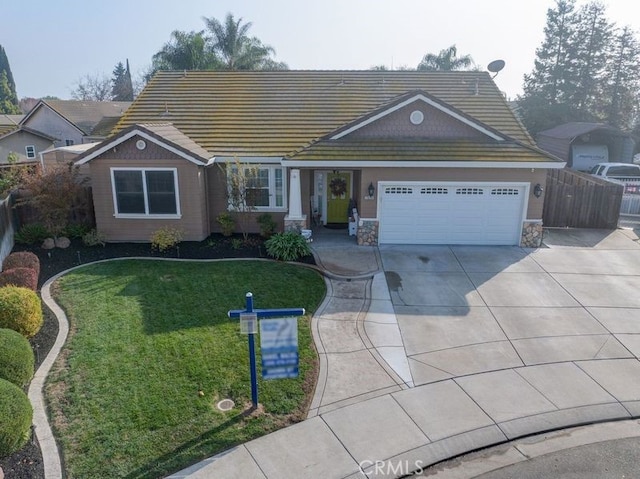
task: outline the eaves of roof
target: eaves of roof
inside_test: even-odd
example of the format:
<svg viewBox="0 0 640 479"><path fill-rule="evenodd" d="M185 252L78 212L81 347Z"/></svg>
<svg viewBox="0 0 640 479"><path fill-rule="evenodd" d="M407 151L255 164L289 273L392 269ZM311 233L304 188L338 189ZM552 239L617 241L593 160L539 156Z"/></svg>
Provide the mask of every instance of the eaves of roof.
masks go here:
<svg viewBox="0 0 640 479"><path fill-rule="evenodd" d="M537 136L544 136L559 139L567 139L572 140L579 136L599 130L614 134L621 136L630 136L622 131L609 125L597 123L577 122L569 122L550 129L539 132Z"/></svg>
<svg viewBox="0 0 640 479"><path fill-rule="evenodd" d="M58 138L53 137L42 132L27 127L21 126L23 127L14 127L13 129L9 130L4 133L0 129L0 139L3 139L12 135L20 132L24 132L43 138L52 142L58 140Z"/></svg>
<svg viewBox="0 0 640 479"><path fill-rule="evenodd" d="M134 136L138 135L159 145L194 163L205 165L209 163L210 157L209 153L198 145L185 135L170 124L165 123L133 125L80 154L75 163L80 165L88 162L99 156L105 151L126 141Z"/></svg>
<svg viewBox="0 0 640 479"><path fill-rule="evenodd" d="M561 162L563 161L539 149L513 142L440 141L418 140L374 140L368 139L364 141L332 140L320 141L289 156L285 160L308 161L449 161L487 161L511 163L524 162Z"/></svg>

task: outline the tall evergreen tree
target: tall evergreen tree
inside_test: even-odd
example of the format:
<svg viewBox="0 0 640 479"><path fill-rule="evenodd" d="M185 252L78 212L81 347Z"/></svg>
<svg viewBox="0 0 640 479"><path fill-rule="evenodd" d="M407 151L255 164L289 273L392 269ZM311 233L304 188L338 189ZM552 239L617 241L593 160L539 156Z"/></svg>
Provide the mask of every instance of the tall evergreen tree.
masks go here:
<svg viewBox="0 0 640 479"><path fill-rule="evenodd" d="M531 74L525 75L524 88L523 88L525 96L540 96L550 102L557 102L565 99L566 75L565 69L571 54L571 39L577 27L577 16L575 10L575 0L556 0L555 8L547 9L547 22L544 30L545 36L543 43L536 51L535 67Z"/></svg>
<svg viewBox="0 0 640 479"><path fill-rule="evenodd" d="M126 61L126 68L120 61L116 66L113 71L111 96L113 101L133 101L133 89L128 59Z"/></svg>
<svg viewBox="0 0 640 479"><path fill-rule="evenodd" d="M607 19L605 6L599 2L592 2L582 6L578 13L578 19L575 37L571 40L570 55L570 64L565 66L565 71L569 70L574 84L569 86L567 93L570 100L583 118L588 119L595 110L598 99L598 88L602 81L607 64L607 58L612 37L613 26Z"/></svg>
<svg viewBox="0 0 640 479"><path fill-rule="evenodd" d="M6 53L3 47L0 44L0 113L11 114L20 114L21 112L17 96L15 84Z"/></svg>
<svg viewBox="0 0 640 479"><path fill-rule="evenodd" d="M607 73L603 87L602 96L605 102L602 108L602 115L608 123L622 129L631 129L636 126L638 119L638 110L640 98L640 44L630 27L624 27L615 37L613 50L607 65Z"/></svg>

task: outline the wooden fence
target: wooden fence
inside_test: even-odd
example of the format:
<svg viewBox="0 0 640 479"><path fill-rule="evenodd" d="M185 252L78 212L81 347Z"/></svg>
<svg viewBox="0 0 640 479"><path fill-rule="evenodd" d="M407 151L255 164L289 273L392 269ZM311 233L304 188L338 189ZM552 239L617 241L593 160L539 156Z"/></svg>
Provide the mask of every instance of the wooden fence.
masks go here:
<svg viewBox="0 0 640 479"><path fill-rule="evenodd" d="M4 260L10 253L14 245L14 237L17 227L16 218L13 207L14 199L10 193L4 200L0 201L0 271L2 270L1 266Z"/></svg>
<svg viewBox="0 0 640 479"><path fill-rule="evenodd" d="M89 226L95 226L95 219L92 192L91 187L83 187L77 201L76 206L72 211L69 218L69 223L83 224ZM18 226L40 222L40 214L37 208L27 203L22 203L15 207ZM14 193L16 201L28 196L28 192L21 189Z"/></svg>
<svg viewBox="0 0 640 479"><path fill-rule="evenodd" d="M617 228L624 188L623 184L618 184L594 177L588 174L566 169L548 170L543 217L543 224L547 227L565 227L613 229Z"/></svg>

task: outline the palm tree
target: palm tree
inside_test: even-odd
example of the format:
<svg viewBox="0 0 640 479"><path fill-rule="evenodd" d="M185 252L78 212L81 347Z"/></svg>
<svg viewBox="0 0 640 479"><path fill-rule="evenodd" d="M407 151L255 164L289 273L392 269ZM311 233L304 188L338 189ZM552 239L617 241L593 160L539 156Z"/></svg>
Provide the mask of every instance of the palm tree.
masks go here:
<svg viewBox="0 0 640 479"><path fill-rule="evenodd" d="M275 69L286 69L286 65L269 58L276 52L271 46L265 45L257 38L248 36L248 32L252 25L251 21L243 24L241 18L235 20L232 14L228 13L223 24L215 18L203 18L207 28L212 36L208 39L211 43L211 49L221 60L223 69L230 70Z"/></svg>
<svg viewBox="0 0 640 479"><path fill-rule="evenodd" d="M197 32L193 31L189 32L176 31L172 32L170 41L164 45L162 49L153 56L152 63L152 70L198 70L215 69L217 62L217 58L208 51L206 47L206 39L204 35L204 31Z"/></svg>
<svg viewBox="0 0 640 479"><path fill-rule="evenodd" d="M470 55L465 55L457 58L457 49L455 45L449 46L449 48L441 50L437 55L429 53L425 55L416 70L423 71L441 71L464 70L470 70L475 67L474 63Z"/></svg>

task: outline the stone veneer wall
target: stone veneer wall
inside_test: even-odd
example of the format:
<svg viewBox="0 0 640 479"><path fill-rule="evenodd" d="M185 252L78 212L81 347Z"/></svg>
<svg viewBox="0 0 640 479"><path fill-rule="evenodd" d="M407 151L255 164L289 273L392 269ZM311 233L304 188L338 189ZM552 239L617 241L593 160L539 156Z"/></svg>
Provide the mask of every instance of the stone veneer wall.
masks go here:
<svg viewBox="0 0 640 479"><path fill-rule="evenodd" d="M291 219L285 216L284 223L284 232L294 231L299 232L303 229L307 229L307 219L305 215L302 219Z"/></svg>
<svg viewBox="0 0 640 479"><path fill-rule="evenodd" d="M543 226L541 222L524 222L523 225L520 246L528 248L536 248L540 247L542 243L543 233Z"/></svg>
<svg viewBox="0 0 640 479"><path fill-rule="evenodd" d="M376 220L360 219L357 231L357 244L367 246L377 246L378 242L378 221Z"/></svg>

